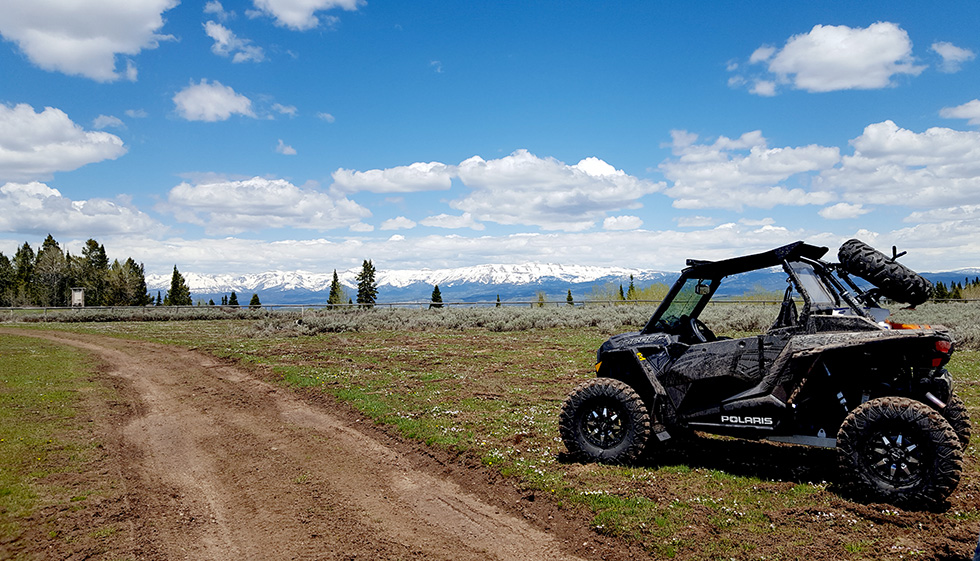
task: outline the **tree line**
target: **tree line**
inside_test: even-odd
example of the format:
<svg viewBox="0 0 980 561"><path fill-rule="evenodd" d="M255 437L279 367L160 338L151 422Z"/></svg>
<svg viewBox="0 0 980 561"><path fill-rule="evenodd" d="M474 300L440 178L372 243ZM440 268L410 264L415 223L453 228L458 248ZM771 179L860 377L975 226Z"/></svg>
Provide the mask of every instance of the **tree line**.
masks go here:
<svg viewBox="0 0 980 561"><path fill-rule="evenodd" d="M152 303L152 298L147 291L143 264L129 258L122 262L117 259L109 262L104 246L94 239L88 239L81 251L81 255L73 255L65 249L49 234L36 252L27 241L14 253L12 259L0 252L0 306L69 306L72 287L85 289L85 305L106 306L142 306Z"/></svg>
<svg viewBox="0 0 980 561"><path fill-rule="evenodd" d="M951 282L948 288L942 281L936 283L934 289L933 298L936 300L949 300L972 299L980 298L980 277L976 277L972 282L969 278L965 278L963 283Z"/></svg>

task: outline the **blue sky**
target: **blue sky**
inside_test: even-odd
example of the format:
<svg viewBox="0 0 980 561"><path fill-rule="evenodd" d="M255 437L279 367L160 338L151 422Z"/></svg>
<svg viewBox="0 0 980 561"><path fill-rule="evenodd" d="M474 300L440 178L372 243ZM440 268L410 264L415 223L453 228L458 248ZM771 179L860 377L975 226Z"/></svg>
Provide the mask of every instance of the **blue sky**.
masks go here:
<svg viewBox="0 0 980 561"><path fill-rule="evenodd" d="M326 271L351 268L370 258L378 269L438 268L490 263L533 262L677 270L688 256L714 260L802 239L834 248L850 237L910 251L904 262L924 272L980 265L980 5L975 2L920 3L648 2L399 2L344 0L268 0L191 2L171 0L5 0L0 21L0 250L10 257L25 240L36 247L49 233L75 254L89 237L102 241L111 257L144 261L147 272L245 273L278 270Z"/></svg>

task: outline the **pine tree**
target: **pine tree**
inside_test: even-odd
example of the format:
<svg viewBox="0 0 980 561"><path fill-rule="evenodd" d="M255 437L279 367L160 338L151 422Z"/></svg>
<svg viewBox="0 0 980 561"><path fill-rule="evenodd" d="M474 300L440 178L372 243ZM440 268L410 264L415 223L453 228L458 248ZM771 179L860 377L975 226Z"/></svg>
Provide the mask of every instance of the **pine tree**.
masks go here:
<svg viewBox="0 0 980 561"><path fill-rule="evenodd" d="M634 278L632 273L629 278L630 280L628 288L625 297L626 300L633 301L637 300L637 293L636 289L634 285Z"/></svg>
<svg viewBox="0 0 980 561"><path fill-rule="evenodd" d="M619 286L618 299L621 301L625 301L626 299L623 289L623 287L621 283Z"/></svg>
<svg viewBox="0 0 980 561"><path fill-rule="evenodd" d="M499 308L500 306L501 308L501 303L499 293L496 297L496 302L495 307Z"/></svg>
<svg viewBox="0 0 980 561"><path fill-rule="evenodd" d="M537 291L537 307L544 307L546 300L546 296L545 292L541 291Z"/></svg>
<svg viewBox="0 0 980 561"><path fill-rule="evenodd" d="M123 266L127 273L129 292L132 296L129 305L136 306L145 306L152 303L152 298L148 292L145 276L145 271L143 263L137 263L131 258L127 258Z"/></svg>
<svg viewBox="0 0 980 561"><path fill-rule="evenodd" d="M171 287L165 298L165 304L173 306L189 306L193 304L190 292L183 277L179 272L175 264L172 276Z"/></svg>
<svg viewBox="0 0 980 561"><path fill-rule="evenodd" d="M569 288L567 293L566 300L566 301L569 306L574 306L574 300L570 289Z"/></svg>
<svg viewBox="0 0 980 561"><path fill-rule="evenodd" d="M432 292L431 297L430 309L435 308L442 308L443 306L441 293L437 284L436 284Z"/></svg>
<svg viewBox="0 0 980 561"><path fill-rule="evenodd" d="M107 298L106 291L107 279L109 268L109 261L104 246L93 239L89 239L83 248L78 281L80 285L86 289L86 304L99 306L104 304Z"/></svg>
<svg viewBox="0 0 980 561"><path fill-rule="evenodd" d="M155 304L157 306L162 306L163 302L160 291L158 291Z"/></svg>
<svg viewBox="0 0 980 561"><path fill-rule="evenodd" d="M362 270L357 276L357 284L358 288L357 295L357 303L362 307L373 307L376 301L377 293L377 286L375 280L375 268L371 260L363 260Z"/></svg>
<svg viewBox="0 0 980 561"><path fill-rule="evenodd" d="M962 288L958 283L954 283L951 292L950 290L949 298L953 300L958 300L962 299Z"/></svg>
<svg viewBox="0 0 980 561"><path fill-rule="evenodd" d="M228 305L231 306L238 307L239 305L236 292L232 291L228 300Z"/></svg>
<svg viewBox="0 0 980 561"><path fill-rule="evenodd" d="M343 302L343 288L339 281L339 278L336 269L333 272L333 278L330 287L328 299L328 308L339 307Z"/></svg>
<svg viewBox="0 0 980 561"><path fill-rule="evenodd" d="M253 293L249 303L249 309L257 309L261 308L261 303L259 297L257 293Z"/></svg>
<svg viewBox="0 0 980 561"><path fill-rule="evenodd" d="M12 306L16 287L16 273L10 260L0 251L0 306L6 307Z"/></svg>
<svg viewBox="0 0 980 561"><path fill-rule="evenodd" d="M221 299L221 305L224 306L228 305L228 297L227 295L223 295Z"/></svg>
<svg viewBox="0 0 980 561"><path fill-rule="evenodd" d="M14 305L29 305L33 303L31 292L31 280L33 276L35 261L35 253L32 247L26 241L16 252L13 259L13 265L15 272Z"/></svg>
<svg viewBox="0 0 980 561"><path fill-rule="evenodd" d="M206 305L210 306L214 306L215 304L213 300L214 299L209 299L208 304Z"/></svg>
<svg viewBox="0 0 980 561"><path fill-rule="evenodd" d="M59 245L49 233L36 257L34 270L32 276L32 287L31 292L35 303L42 306L66 306L68 302L68 286L69 270L66 258Z"/></svg>

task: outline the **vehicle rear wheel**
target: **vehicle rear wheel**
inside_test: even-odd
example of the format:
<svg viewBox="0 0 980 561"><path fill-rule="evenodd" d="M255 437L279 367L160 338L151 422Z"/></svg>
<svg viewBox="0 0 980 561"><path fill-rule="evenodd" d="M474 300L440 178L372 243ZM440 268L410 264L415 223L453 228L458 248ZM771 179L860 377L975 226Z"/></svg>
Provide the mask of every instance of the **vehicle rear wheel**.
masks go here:
<svg viewBox="0 0 980 561"><path fill-rule="evenodd" d="M837 438L838 456L842 474L857 493L873 500L880 500L908 508L929 508L944 501L954 490L960 479L962 464L962 450L957 436L950 424L935 410L919 401L896 397L885 397L871 400L854 409L847 417L839 430Z"/></svg>
<svg viewBox="0 0 980 561"><path fill-rule="evenodd" d="M910 269L888 257L862 241L855 239L851 239L841 245L837 258L848 272L866 280L878 288L886 298L916 306L928 300L932 296L933 286L931 282Z"/></svg>
<svg viewBox="0 0 980 561"><path fill-rule="evenodd" d="M647 407L643 400L632 387L620 381L608 378L595 378L579 385L569 394L562 406L559 421L560 434L569 452L578 459L608 463L629 463L640 457L650 437L651 425Z"/></svg>

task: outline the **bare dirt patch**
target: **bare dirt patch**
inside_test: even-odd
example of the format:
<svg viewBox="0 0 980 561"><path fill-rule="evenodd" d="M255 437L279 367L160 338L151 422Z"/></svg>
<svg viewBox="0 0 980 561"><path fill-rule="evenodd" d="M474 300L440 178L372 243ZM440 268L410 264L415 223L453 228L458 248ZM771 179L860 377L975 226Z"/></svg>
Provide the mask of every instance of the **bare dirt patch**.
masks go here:
<svg viewBox="0 0 980 561"><path fill-rule="evenodd" d="M251 373L198 353L178 348L91 335L0 329L4 332L41 337L77 347L100 358L104 366L98 377L116 387L120 403L91 404L92 430L105 452L90 472L58 476L60 485L111 489L79 502L46 506L25 523L23 533L10 543L0 544L0 557L51 559L127 558L148 559L475 559L622 559L645 555L640 549L594 534L577 511L566 510L517 489L476 464L437 457L427 448L391 437L345 407L318 395L315 401L269 384Z"/></svg>

